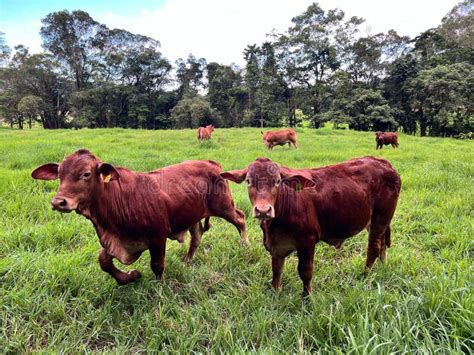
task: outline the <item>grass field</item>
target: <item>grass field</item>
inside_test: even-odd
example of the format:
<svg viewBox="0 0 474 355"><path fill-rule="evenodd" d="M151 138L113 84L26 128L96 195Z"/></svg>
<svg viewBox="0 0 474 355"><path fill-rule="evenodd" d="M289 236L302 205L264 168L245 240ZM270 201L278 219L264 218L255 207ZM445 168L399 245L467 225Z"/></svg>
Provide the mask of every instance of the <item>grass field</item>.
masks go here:
<svg viewBox="0 0 474 355"><path fill-rule="evenodd" d="M400 149L386 148L376 152L373 133L325 129L299 130L299 150L277 147L271 152L264 149L258 129L217 129L211 142L199 145L194 130L168 131L151 131L112 129L97 130L19 131L0 129L0 263L0 353L41 350L86 351L133 351L154 350L191 352L333 352L361 354L399 352L472 353L474 346L474 297L472 291L474 276L474 142L400 135ZM263 247L260 228L253 219L247 218L251 245L243 247L233 226L214 217L211 231L205 234L193 264L187 267L181 260L187 249L174 241L168 241L164 283L155 281L146 252L133 267L141 270L143 277L136 283L120 287L97 263L99 243L92 225L82 216L52 212L49 203L58 186L57 182L34 181L30 176L31 170L42 163L62 161L63 157L81 147L89 148L105 161L140 171L145 171L190 159L216 159L226 169L242 168L257 157L266 156L281 164L293 167L316 167L366 155L381 156L391 161L402 177L402 192L392 226L392 247L386 264L376 263L372 272L364 277L367 236L365 232L351 239L339 251L321 243L316 248L313 294L310 299L301 299L301 283L296 270L296 256L289 257L285 266L282 292L276 293L268 285L271 277L270 256ZM236 205L249 216L250 208L245 186L231 184Z"/></svg>

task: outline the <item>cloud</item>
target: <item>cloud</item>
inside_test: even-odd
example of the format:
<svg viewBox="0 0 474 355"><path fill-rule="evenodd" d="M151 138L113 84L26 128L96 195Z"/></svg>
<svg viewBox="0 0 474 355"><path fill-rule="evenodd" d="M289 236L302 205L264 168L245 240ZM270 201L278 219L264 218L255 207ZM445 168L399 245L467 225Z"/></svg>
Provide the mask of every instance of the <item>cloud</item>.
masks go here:
<svg viewBox="0 0 474 355"><path fill-rule="evenodd" d="M5 37L8 47L9 45L12 49L16 46L20 44L24 45L29 48L30 53L37 53L42 51L40 34L41 22L38 18L38 20L25 21L20 23L9 23L8 25L4 25L2 31L5 32Z"/></svg>
<svg viewBox="0 0 474 355"><path fill-rule="evenodd" d="M243 0L237 1L205 0L199 1L173 0L166 2L162 8L152 12L143 12L136 16L119 16L112 13L105 14L98 19L111 27L123 28L135 33L143 34L160 40L163 54L173 60L184 57L191 53L198 57L204 57L210 61L215 61L228 64L232 62L242 62L242 53L247 44L264 42L266 34L276 27L280 30L284 30L290 25L292 17L304 11L311 1L303 0L281 1L269 1Z"/></svg>
<svg viewBox="0 0 474 355"><path fill-rule="evenodd" d="M98 19L112 27L124 28L132 32L145 34L161 41L163 54L173 61L180 57L184 58L190 53L208 60L228 64L232 62L243 65L242 53L247 44L262 43L273 29L284 32L290 25L293 17L303 12L314 1L308 0L241 0L237 1L209 0L192 1L186 0L169 0L160 9L150 12L143 12L135 16L119 16L112 13L105 14ZM320 5L326 10L337 7L344 10L348 16L359 16L367 20L361 29L363 33L376 33L393 29L404 35L415 36L426 29L437 26L445 14L456 4L457 0L434 1L430 0L408 0L390 1L368 0L364 1L342 0L319 0Z"/></svg>
<svg viewBox="0 0 474 355"><path fill-rule="evenodd" d="M157 39L161 42L163 54L172 61L192 53L197 57L203 57L210 61L215 61L225 64L236 63L243 66L243 50L249 44L260 44L273 29L284 31L290 26L292 17L302 13L312 2L311 0L233 0L168 0L159 8L152 11L140 11L137 1L137 12L125 15L118 15L111 6L110 12L100 12L86 9L94 19L105 24L111 28L122 28L134 33L144 34ZM359 16L368 20L362 27L362 33L376 33L393 28L401 34L415 36L426 29L437 26L443 16L459 1L455 0L434 1L430 0L405 0L391 1L369 0L362 1L344 0L319 0L321 7L326 10L337 7L345 11L348 16ZM21 43L30 47L31 52L41 51L41 41L39 35L40 24L39 19L33 22L18 23L5 29L8 44L12 46Z"/></svg>

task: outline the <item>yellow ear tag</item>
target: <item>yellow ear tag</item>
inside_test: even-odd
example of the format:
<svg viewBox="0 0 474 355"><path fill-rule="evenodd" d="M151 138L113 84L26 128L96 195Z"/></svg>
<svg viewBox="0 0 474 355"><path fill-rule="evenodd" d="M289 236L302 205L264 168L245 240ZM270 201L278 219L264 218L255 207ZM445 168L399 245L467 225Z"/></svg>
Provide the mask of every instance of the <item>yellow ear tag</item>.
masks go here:
<svg viewBox="0 0 474 355"><path fill-rule="evenodd" d="M112 178L112 174L110 172L110 174L104 177L104 181L105 183L109 183L110 182Z"/></svg>

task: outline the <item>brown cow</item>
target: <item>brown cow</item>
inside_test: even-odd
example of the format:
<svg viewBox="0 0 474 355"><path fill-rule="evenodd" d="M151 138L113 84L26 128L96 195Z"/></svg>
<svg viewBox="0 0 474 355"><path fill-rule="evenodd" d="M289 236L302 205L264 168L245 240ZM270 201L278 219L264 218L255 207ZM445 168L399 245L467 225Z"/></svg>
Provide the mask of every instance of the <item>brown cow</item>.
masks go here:
<svg viewBox="0 0 474 355"><path fill-rule="evenodd" d="M384 144L385 145L391 144L393 148L398 148L399 144L398 143L398 136L397 132L381 132L379 131L375 133L376 139L376 150L380 148L381 149L382 149Z"/></svg>
<svg viewBox="0 0 474 355"><path fill-rule="evenodd" d="M205 127L199 127L198 129L198 133L197 137L199 142L201 142L204 140L210 140L211 138L212 133L215 129L215 127L211 124Z"/></svg>
<svg viewBox="0 0 474 355"><path fill-rule="evenodd" d="M401 185L400 176L387 161L369 156L334 165L312 169L292 169L279 166L267 158L259 158L244 169L220 173L223 177L238 183L247 180L249 197L253 207L253 216L259 219L263 233L264 245L272 257L273 280L272 284L275 289L279 289L285 257L296 250L298 255L298 271L304 285L304 294L310 294L315 244L321 240L339 249L344 240L367 228L369 232L366 266L370 270L377 257L384 261L386 254L386 248L390 246L390 224L396 207Z"/></svg>
<svg viewBox="0 0 474 355"><path fill-rule="evenodd" d="M125 168L115 167L103 162L87 150L82 149L69 156L60 164L45 164L32 171L32 178L44 180L60 179L59 190L51 202L53 209L62 212L75 211L88 219L93 223L102 246L99 256L99 262L102 269L112 275L119 284L126 284L140 277L140 273L136 270L125 272L118 270L113 263L113 258L118 259L122 264L129 265L136 261L145 250L149 249L151 257L151 267L157 278L161 280L165 265L166 238L170 238L183 242L185 233L189 230L191 235L190 247L184 261L190 261L193 257L202 235L209 227L209 216L217 216L223 218L234 225L239 231L243 241L247 242L246 229L243 212L235 208L228 184L219 174L222 172L220 165L213 161L188 161L146 173L133 172ZM204 226L199 222L205 218Z"/></svg>
<svg viewBox="0 0 474 355"><path fill-rule="evenodd" d="M265 132L261 131L263 137L263 141L265 145L268 149L272 150L274 146L279 145L283 145L287 143L290 148L292 143L294 147L297 148L297 135L295 130L291 128L275 131L269 131Z"/></svg>

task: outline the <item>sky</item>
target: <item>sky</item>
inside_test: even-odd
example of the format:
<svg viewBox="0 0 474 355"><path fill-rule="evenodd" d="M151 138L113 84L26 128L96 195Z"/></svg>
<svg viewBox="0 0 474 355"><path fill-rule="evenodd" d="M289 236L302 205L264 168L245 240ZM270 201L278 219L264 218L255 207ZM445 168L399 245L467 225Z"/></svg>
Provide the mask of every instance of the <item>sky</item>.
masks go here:
<svg viewBox="0 0 474 355"><path fill-rule="evenodd" d="M161 42L161 50L165 57L174 62L177 58L185 58L190 54L223 64L235 63L239 65L243 64L242 52L248 44L261 44L272 30L282 32L290 26L291 18L302 13L313 1L308 0L82 0L0 0L0 31L5 33L5 39L10 47L20 44L27 46L33 54L42 51L40 33L41 21L49 12L80 9L86 11L97 21L105 24L110 28L120 28L155 38ZM400 34L413 37L426 29L438 26L442 18L459 0L320 0L319 4L324 9L341 8L349 16L365 17L366 21L361 28L362 34L373 34L394 29Z"/></svg>

